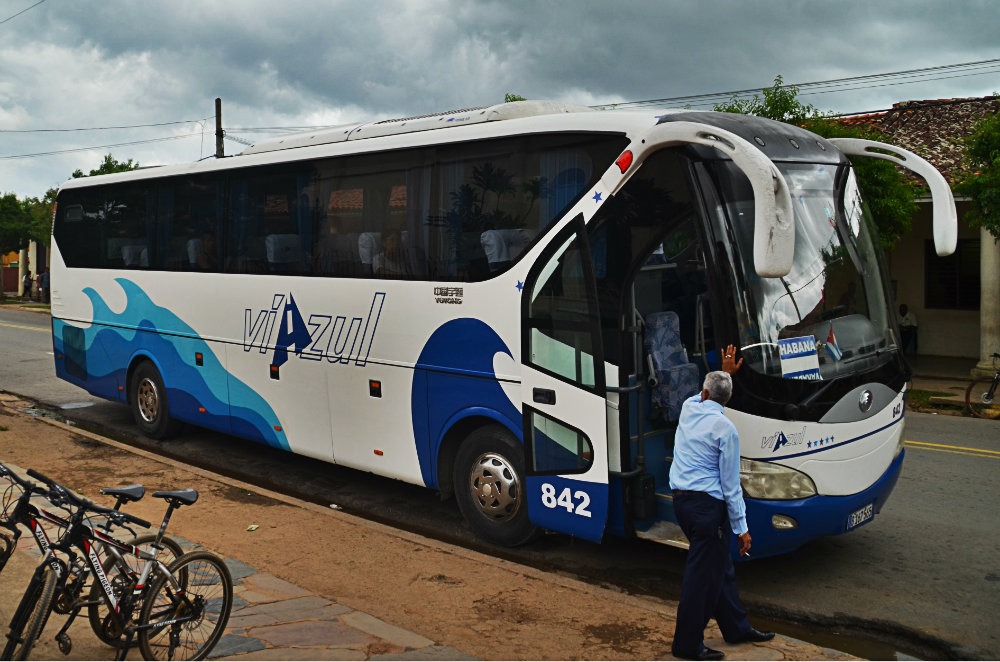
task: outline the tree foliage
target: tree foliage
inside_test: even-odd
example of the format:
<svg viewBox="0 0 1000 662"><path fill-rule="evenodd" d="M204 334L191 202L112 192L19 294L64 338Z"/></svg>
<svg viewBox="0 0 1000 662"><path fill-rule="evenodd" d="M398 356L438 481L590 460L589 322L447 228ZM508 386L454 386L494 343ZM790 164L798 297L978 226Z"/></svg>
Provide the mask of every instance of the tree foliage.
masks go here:
<svg viewBox="0 0 1000 662"><path fill-rule="evenodd" d="M904 173L885 160L859 158L853 161L859 185L873 217L882 246L888 251L910 228L916 207L917 190ZM735 96L727 103L716 106L717 111L754 115L801 126L825 138L848 137L885 141L886 137L876 129L845 125L810 104L803 104L798 98L798 87L784 85L782 77L777 75L772 87L762 90L762 94L746 100Z"/></svg>
<svg viewBox="0 0 1000 662"><path fill-rule="evenodd" d="M734 95L729 102L716 106L715 110L722 112L729 112L763 117L788 123L799 124L806 120L819 117L823 115L817 108L810 104L803 104L798 99L798 88L794 86L784 86L782 75L776 75L772 87L762 90L762 95L756 95L751 99L744 99Z"/></svg>
<svg viewBox="0 0 1000 662"><path fill-rule="evenodd" d="M82 170L78 169L72 173L72 178L79 178L87 176L91 176L131 171L139 168L139 163L130 158L127 162L123 162L116 160L111 153L105 155L101 164L98 168L90 170L89 173L84 174Z"/></svg>
<svg viewBox="0 0 1000 662"><path fill-rule="evenodd" d="M511 92L507 92L504 98L504 102L507 103L519 101L524 101L528 100L524 97Z"/></svg>
<svg viewBox="0 0 1000 662"><path fill-rule="evenodd" d="M969 197L972 203L971 208L967 216L973 226L986 228L995 238L1000 239L1000 112L985 118L978 123L973 134L966 141L966 158L972 173L956 186L958 192Z"/></svg>
<svg viewBox="0 0 1000 662"><path fill-rule="evenodd" d="M27 212L24 205L13 192L0 196L0 252L5 254L11 251L19 251L27 246L30 238L30 225L31 217Z"/></svg>

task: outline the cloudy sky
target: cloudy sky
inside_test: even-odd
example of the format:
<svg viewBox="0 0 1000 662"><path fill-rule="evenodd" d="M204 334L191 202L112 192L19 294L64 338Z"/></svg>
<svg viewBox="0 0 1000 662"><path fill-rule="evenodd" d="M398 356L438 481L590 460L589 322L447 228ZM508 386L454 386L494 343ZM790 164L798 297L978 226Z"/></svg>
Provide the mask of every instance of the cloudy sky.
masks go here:
<svg viewBox="0 0 1000 662"><path fill-rule="evenodd" d="M0 191L38 197L79 169L93 169L107 153L147 165L193 161L214 153L214 98L222 97L224 126L230 135L254 142L292 128L384 119L502 102L505 93L592 105L764 88L780 73L787 83L809 83L916 70L913 74L840 83L831 91L804 87L801 101L841 113L884 109L901 100L990 95L1000 90L1000 5L996 1L808 0L303 0L0 0ZM240 143L226 140L227 155L244 149Z"/></svg>

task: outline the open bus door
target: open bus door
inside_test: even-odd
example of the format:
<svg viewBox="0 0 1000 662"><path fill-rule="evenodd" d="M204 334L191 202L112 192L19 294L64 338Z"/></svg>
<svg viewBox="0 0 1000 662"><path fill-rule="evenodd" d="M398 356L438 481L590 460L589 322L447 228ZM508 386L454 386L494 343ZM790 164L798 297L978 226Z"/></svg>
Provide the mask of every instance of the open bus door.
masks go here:
<svg viewBox="0 0 1000 662"><path fill-rule="evenodd" d="M573 220L548 247L529 272L523 290L522 387L528 513L534 525L594 541L601 541L608 515L608 452L606 378L595 279L586 230L582 215Z"/></svg>

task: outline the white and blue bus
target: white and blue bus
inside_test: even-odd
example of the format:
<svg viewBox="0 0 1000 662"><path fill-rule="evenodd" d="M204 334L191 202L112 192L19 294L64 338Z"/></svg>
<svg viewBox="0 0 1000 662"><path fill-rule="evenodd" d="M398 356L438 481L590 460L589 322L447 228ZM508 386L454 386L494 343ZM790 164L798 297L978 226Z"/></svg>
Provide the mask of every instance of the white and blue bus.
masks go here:
<svg viewBox="0 0 1000 662"><path fill-rule="evenodd" d="M954 203L940 174L915 155L875 142L826 140L794 126L751 117L692 111L599 111L544 102L515 102L487 108L333 128L259 143L238 156L68 181L59 193L53 231L51 293L56 373L95 395L128 404L142 433L162 439L186 423L452 494L473 530L492 543L517 546L545 529L597 541L606 535L637 536L682 546L667 479L679 404L719 362L718 348L737 343L744 359L727 413L741 433L742 477L756 557L788 552L817 537L844 533L871 520L886 502L901 469L906 368L884 268L848 157L868 154L913 169L927 180L935 197L935 230L940 254L955 248Z"/></svg>

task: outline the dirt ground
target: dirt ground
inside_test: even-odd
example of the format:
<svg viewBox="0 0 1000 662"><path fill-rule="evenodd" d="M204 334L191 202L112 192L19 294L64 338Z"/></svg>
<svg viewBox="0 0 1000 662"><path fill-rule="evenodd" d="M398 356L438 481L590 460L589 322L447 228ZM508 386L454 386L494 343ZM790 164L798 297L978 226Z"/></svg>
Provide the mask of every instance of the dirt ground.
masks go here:
<svg viewBox="0 0 1000 662"><path fill-rule="evenodd" d="M175 512L169 531L318 594L482 659L653 659L669 657L676 603L632 596L426 539L328 509L288 499L130 449L108 444L83 432L25 415L15 397L0 394L0 462L36 469L102 504L110 501L99 494L99 487L141 482L150 490L195 487L202 496L196 505ZM717 645L735 659L828 659L847 656L779 636L770 646L726 646L714 624L706 634L708 645ZM158 524L163 514L162 501L148 497L129 507L129 511Z"/></svg>

